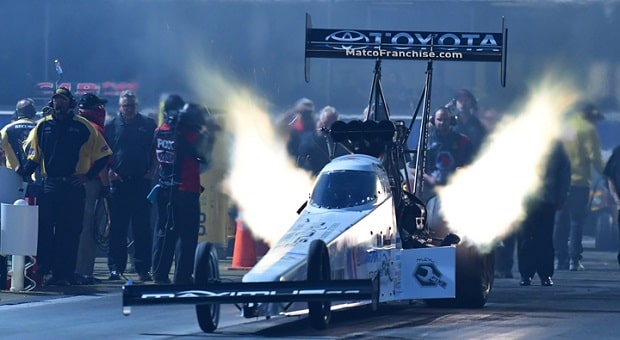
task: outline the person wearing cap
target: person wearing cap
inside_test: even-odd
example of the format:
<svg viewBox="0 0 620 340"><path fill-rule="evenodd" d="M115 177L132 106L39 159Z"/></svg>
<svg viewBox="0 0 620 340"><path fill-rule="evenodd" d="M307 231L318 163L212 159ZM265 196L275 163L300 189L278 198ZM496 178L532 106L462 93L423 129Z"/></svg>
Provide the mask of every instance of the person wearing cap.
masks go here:
<svg viewBox="0 0 620 340"><path fill-rule="evenodd" d="M96 225L98 225L95 214L98 204L101 204L109 192L108 167L107 164L95 178L89 180L84 183L85 191L85 201L83 227L80 237L75 273L72 279L71 283L77 285L93 285L97 280L93 274L94 266L98 248L95 235ZM78 103L79 115L87 119L102 136L105 136L104 129L104 123L106 114L105 105L108 100L100 98L95 93L86 93L80 99Z"/></svg>
<svg viewBox="0 0 620 340"><path fill-rule="evenodd" d="M297 161L299 148L301 141L301 137L303 133L315 130L316 122L314 112L314 104L309 98L300 98L292 109L280 115L276 120L276 125L286 140L286 147L289 155L295 160Z"/></svg>
<svg viewBox="0 0 620 340"><path fill-rule="evenodd" d="M62 87L56 89L49 103L51 113L37 122L26 142L30 145L26 164L17 171L24 176L29 176L39 167L43 178L43 188L39 203L39 223L37 253L38 254L39 274L45 276L44 285L69 285L75 271L77 253L82 226L85 201L85 192L84 183L97 177L108 161L111 151L102 135L95 129L89 121L75 113L76 102L69 89Z"/></svg>
<svg viewBox="0 0 620 340"><path fill-rule="evenodd" d="M25 165L27 158L27 154L24 148L24 144L30 132L36 125L35 119L36 113L34 102L31 98L24 98L17 102L12 122L6 125L0 132L0 136L1 144L0 149L4 150L5 166L10 169L14 170ZM26 190L25 199L31 204L35 204L40 193L41 185L39 172L32 177L24 178L28 185Z"/></svg>
<svg viewBox="0 0 620 340"><path fill-rule="evenodd" d="M176 94L168 94L163 102L163 115L164 121L174 124L178 119L179 113L185 104L184 99L180 95Z"/></svg>
<svg viewBox="0 0 620 340"><path fill-rule="evenodd" d="M7 168L15 170L18 166L24 166L27 156L23 146L24 142L30 132L35 126L35 120L36 110L33 99L25 98L17 102L12 122L8 124L0 131L1 147L5 154L6 160L5 164Z"/></svg>
<svg viewBox="0 0 620 340"><path fill-rule="evenodd" d="M130 223L133 236L135 253L133 257L135 269L141 281L150 281L152 245L153 232L151 226L151 208L147 197L150 191L156 165L152 151L152 143L156 124L154 120L138 112L138 98L134 92L126 90L119 95L119 113L111 120L105 124L105 132L106 138L113 152L109 169L110 191L110 224L108 266L110 271L109 280L121 280L126 269L128 256L127 249L127 239Z"/></svg>
<svg viewBox="0 0 620 340"><path fill-rule="evenodd" d="M174 284L193 284L192 276L194 268L194 256L198 239L200 220L200 194L203 189L200 182L200 173L209 163L216 127L208 123L209 113L205 106L188 102L177 111L179 100L169 98L166 102L167 120L156 129L153 143L159 171L156 199L158 211L158 220L154 235L153 260L153 280L159 284L170 283L169 274L174 260L174 271L173 280Z"/></svg>
<svg viewBox="0 0 620 340"><path fill-rule="evenodd" d="M462 134L470 138L473 146L473 150L474 154L477 154L481 147L487 135L487 131L477 115L478 109L478 103L472 92L466 89L460 89L455 95L453 100L445 106L453 111L456 118L456 124L454 127L454 131Z"/></svg>
<svg viewBox="0 0 620 340"><path fill-rule="evenodd" d="M603 117L597 106L589 102L583 102L577 104L567 121L563 131L562 142L570 160L571 166L571 183L567 200L556 221L554 232L554 242L556 262L556 270L583 271L584 267L581 261L583 249L582 245L583 227L587 214L592 180L592 169L600 173L604 172L604 164L602 158L600 140L594 123Z"/></svg>
<svg viewBox="0 0 620 340"><path fill-rule="evenodd" d="M105 105L108 101L105 99L99 97L93 93L85 93L80 99L78 103L78 108L80 116L85 118L90 121L93 125L100 133L104 134L104 127L106 115Z"/></svg>

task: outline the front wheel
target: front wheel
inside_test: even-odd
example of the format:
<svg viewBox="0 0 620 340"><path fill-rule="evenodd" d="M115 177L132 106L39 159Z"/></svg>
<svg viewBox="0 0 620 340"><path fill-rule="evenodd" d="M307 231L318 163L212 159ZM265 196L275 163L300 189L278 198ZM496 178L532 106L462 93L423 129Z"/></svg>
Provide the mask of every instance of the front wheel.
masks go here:
<svg viewBox="0 0 620 340"><path fill-rule="evenodd" d="M203 242L198 245L195 253L194 276L196 286L202 288L206 288L210 283L219 282L220 277L219 272L219 265L216 251L211 243L207 242ZM198 322L201 330L207 333L212 333L218 327L220 315L220 304L197 304L195 308Z"/></svg>
<svg viewBox="0 0 620 340"><path fill-rule="evenodd" d="M307 278L309 282L321 282L331 280L331 274L328 250L324 241L320 240L314 240L310 245L307 262ZM331 302L327 301L310 301L308 304L310 322L315 329L325 329L331 320Z"/></svg>

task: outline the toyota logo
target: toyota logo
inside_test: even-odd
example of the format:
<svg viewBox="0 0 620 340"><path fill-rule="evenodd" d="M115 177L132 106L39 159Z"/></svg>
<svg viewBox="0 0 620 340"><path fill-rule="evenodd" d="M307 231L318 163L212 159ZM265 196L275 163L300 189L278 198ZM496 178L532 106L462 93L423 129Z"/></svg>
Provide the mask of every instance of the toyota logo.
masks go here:
<svg viewBox="0 0 620 340"><path fill-rule="evenodd" d="M357 44L363 43L367 43L371 40L367 36L357 31L343 30L332 33L324 39L329 43L343 43L339 46L330 45L333 49L342 50L349 50L364 49L368 46L360 46ZM344 45L347 43L354 43L356 44L355 48L353 45Z"/></svg>

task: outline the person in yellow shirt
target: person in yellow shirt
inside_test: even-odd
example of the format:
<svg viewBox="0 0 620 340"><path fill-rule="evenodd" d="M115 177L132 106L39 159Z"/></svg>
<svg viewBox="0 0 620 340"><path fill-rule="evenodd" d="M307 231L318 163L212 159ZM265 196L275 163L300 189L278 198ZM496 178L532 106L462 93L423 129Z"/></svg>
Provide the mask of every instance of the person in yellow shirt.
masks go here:
<svg viewBox="0 0 620 340"><path fill-rule="evenodd" d="M569 116L562 139L562 143L571 162L571 182L569 194L565 206L559 211L554 230L554 244L556 260L556 270L583 271L584 267L581 261L583 249L582 245L583 225L587 215L592 175L592 168L602 174L604 167L601 152L601 148L598 133L595 127L595 122L603 118L597 106L592 103L585 102L579 104L574 113Z"/></svg>
<svg viewBox="0 0 620 340"><path fill-rule="evenodd" d="M17 102L12 121L3 128L0 132L0 149L4 150L5 166L9 169L14 170L25 165L27 158L27 153L24 144L30 132L36 125L35 119L37 110L36 110L33 99L29 98L23 98ZM41 188L40 181L40 174L36 173L34 178L23 178L28 183L25 198L30 204L35 204Z"/></svg>
<svg viewBox="0 0 620 340"><path fill-rule="evenodd" d="M26 160L26 154L22 146L30 131L34 128L36 111L33 100L29 98L25 98L17 101L16 108L12 121L0 130L1 149L4 151L6 159L6 167L15 170L19 165L23 166Z"/></svg>
<svg viewBox="0 0 620 340"><path fill-rule="evenodd" d="M85 184L87 180L95 178L108 162L108 159L112 153L104 138L92 125L88 120L76 114L75 109L77 103L68 89L60 87L54 93L49 103L51 113L40 120L31 131L26 142L29 146L27 161L24 166L18 168L17 172L23 176L29 176L39 167L43 178L43 188L39 202L39 224L37 254L39 269L37 274L44 277L44 285L70 285L75 270L79 240L82 226L85 202Z"/></svg>

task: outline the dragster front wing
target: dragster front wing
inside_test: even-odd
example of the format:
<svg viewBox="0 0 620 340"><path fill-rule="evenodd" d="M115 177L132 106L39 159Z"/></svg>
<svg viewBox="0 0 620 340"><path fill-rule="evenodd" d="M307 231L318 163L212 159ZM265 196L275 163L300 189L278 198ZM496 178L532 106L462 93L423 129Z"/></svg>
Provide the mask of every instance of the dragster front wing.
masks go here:
<svg viewBox="0 0 620 340"><path fill-rule="evenodd" d="M375 304L382 302L411 299L453 298L455 294L455 247L437 247L435 248L403 249L385 249L379 248L366 252L366 256L356 266L358 271L366 269L371 278L367 279L350 279L319 281L306 281L240 282L224 282L214 280L206 285L139 285L127 284L123 286L123 308L138 305L178 304L225 304L281 302L285 303L319 301L365 301Z"/></svg>
<svg viewBox="0 0 620 340"><path fill-rule="evenodd" d="M375 303L378 301L379 284L378 279L346 280L337 280L316 282L304 281L258 282L214 282L205 286L191 285L137 285L127 284L123 286L123 307L136 305L173 304L221 304L284 302L333 301L354 301L369 300Z"/></svg>

